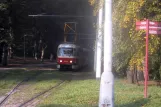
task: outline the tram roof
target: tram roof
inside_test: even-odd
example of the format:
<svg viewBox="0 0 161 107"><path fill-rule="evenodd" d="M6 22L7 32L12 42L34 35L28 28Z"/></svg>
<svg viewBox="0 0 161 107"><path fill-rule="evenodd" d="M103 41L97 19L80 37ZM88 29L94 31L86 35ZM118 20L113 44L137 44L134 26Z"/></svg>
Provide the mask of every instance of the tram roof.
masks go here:
<svg viewBox="0 0 161 107"><path fill-rule="evenodd" d="M63 47L66 48L72 48L70 47L75 48L81 48L79 45L75 43L71 42L65 42L61 43L58 47L59 48ZM83 50L86 51L90 51L90 49L84 48L82 47Z"/></svg>
<svg viewBox="0 0 161 107"><path fill-rule="evenodd" d="M63 42L65 43L61 43L58 47L60 48L61 47L67 47L65 48L71 47L75 48L80 47L76 44L71 42Z"/></svg>

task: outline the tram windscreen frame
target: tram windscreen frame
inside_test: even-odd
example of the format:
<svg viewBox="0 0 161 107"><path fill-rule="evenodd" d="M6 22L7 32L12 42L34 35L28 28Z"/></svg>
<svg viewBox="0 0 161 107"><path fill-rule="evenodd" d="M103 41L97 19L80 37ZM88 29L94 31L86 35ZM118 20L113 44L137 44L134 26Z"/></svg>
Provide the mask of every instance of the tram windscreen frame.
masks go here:
<svg viewBox="0 0 161 107"><path fill-rule="evenodd" d="M64 48L58 48L58 52L57 55L60 56L76 56L77 54L75 53L77 53L75 48L66 48L62 47Z"/></svg>

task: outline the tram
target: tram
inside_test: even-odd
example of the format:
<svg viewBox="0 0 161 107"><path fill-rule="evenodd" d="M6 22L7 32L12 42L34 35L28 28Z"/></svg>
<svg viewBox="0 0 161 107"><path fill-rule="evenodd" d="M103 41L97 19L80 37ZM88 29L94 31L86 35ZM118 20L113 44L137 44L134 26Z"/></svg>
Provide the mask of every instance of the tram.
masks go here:
<svg viewBox="0 0 161 107"><path fill-rule="evenodd" d="M89 57L88 58L89 54L88 49L82 48L76 44L72 43L65 43L67 42L63 43L58 46L57 53L57 69L62 70L60 69L65 69L69 68L75 70L83 67L88 65Z"/></svg>

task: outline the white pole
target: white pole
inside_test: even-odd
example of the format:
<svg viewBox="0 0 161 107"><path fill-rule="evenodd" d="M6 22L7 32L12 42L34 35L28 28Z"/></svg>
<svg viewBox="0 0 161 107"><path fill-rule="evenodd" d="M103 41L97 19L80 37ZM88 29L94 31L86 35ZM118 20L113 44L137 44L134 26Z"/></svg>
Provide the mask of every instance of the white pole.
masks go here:
<svg viewBox="0 0 161 107"><path fill-rule="evenodd" d="M101 79L100 90L99 107L114 107L114 77L112 73L112 0L105 0L105 12L104 29L104 72L102 74Z"/></svg>
<svg viewBox="0 0 161 107"><path fill-rule="evenodd" d="M94 45L94 72L96 72L96 68L97 58L97 48L96 44L97 40L97 33L96 36L96 41Z"/></svg>
<svg viewBox="0 0 161 107"><path fill-rule="evenodd" d="M103 7L101 7L100 11L99 9L98 23L98 31L97 35L98 33L96 40L97 38L97 47L95 48L97 48L96 52L97 50L96 59L96 78L100 78L101 76L101 68L102 56L101 58L102 54L102 37L103 35L102 34L103 30L102 32L103 28L102 30L103 15Z"/></svg>
<svg viewBox="0 0 161 107"><path fill-rule="evenodd" d="M94 72L96 72L97 60L97 43L98 39L97 41L98 35L98 29L96 32L96 38L94 46ZM97 18L97 25L99 20L99 15ZM96 75L97 75L97 74L96 73Z"/></svg>

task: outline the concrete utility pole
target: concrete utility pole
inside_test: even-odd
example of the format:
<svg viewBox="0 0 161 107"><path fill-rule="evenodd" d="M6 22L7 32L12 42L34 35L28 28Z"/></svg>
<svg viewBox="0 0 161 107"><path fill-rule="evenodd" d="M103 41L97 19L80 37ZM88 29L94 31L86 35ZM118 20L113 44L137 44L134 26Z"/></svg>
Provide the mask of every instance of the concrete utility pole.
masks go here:
<svg viewBox="0 0 161 107"><path fill-rule="evenodd" d="M94 51L96 51L95 55L96 53L96 58L95 62L96 70L95 68L96 72L96 77L98 80L101 76L101 68L102 56L101 58L102 54L102 40L103 32L102 34L103 31L102 26L103 28L102 24L103 26L102 22L103 24L103 6L102 6L99 11L98 22L97 33L96 42L97 42L96 46L96 50Z"/></svg>
<svg viewBox="0 0 161 107"><path fill-rule="evenodd" d="M101 79L100 90L99 103L99 107L114 107L114 77L112 73L112 0L105 0L105 12L104 29L104 72L102 74Z"/></svg>
<svg viewBox="0 0 161 107"><path fill-rule="evenodd" d="M93 67L95 73L96 71L96 67L97 59L96 61L97 57L97 44L94 44L95 48L94 53L94 66ZM97 38L97 35L96 36ZM96 41L97 43L97 40ZM96 73L96 75L97 75L97 74ZM97 76L96 77L97 79Z"/></svg>

